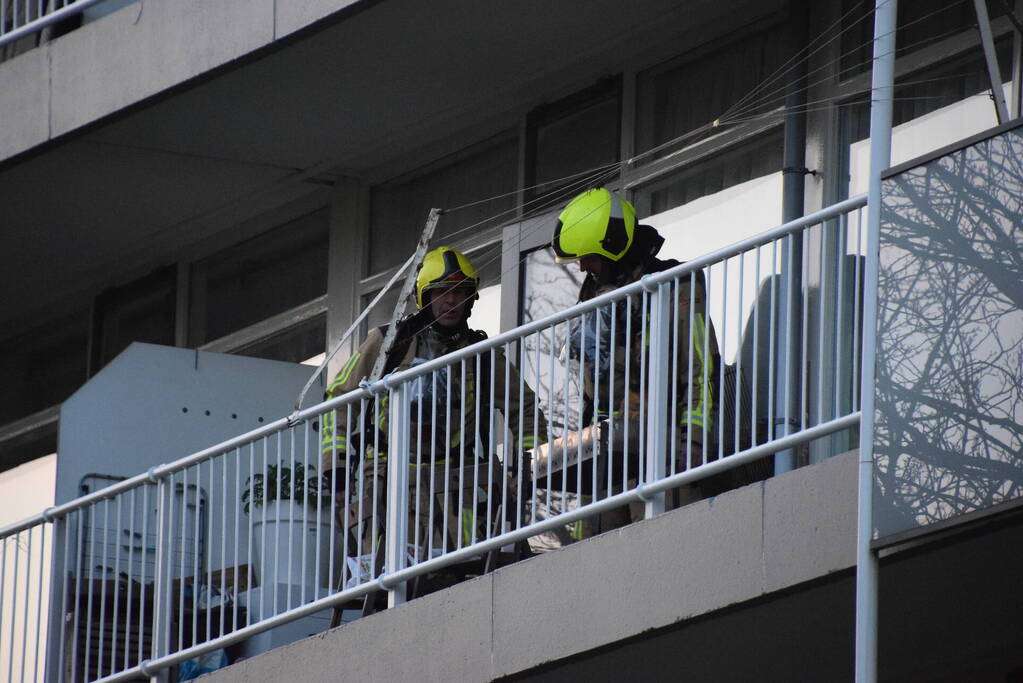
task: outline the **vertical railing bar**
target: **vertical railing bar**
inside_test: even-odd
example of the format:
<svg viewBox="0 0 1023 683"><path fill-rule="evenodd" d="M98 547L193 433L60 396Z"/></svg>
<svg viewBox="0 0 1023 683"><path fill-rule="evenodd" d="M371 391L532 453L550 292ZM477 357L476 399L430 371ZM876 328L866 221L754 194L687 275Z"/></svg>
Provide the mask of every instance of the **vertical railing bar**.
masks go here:
<svg viewBox="0 0 1023 683"><path fill-rule="evenodd" d="M28 633L28 621L31 592L32 558L32 545L34 533L37 526L27 528L28 538L26 552L26 561L25 576L26 594L23 607L22 628L22 647L20 667L20 679L24 681L27 648L26 644ZM12 631L12 640L15 635Z"/></svg>
<svg viewBox="0 0 1023 683"><path fill-rule="evenodd" d="M681 291L679 278L673 278L669 283L671 287L670 305L669 309L671 324L670 336L671 340L671 349L669 357L670 397L670 420L666 427L669 431L670 437L670 445L668 453L669 476L673 476L677 471L678 427L679 423L678 406L678 383L677 379L679 355L679 304Z"/></svg>
<svg viewBox="0 0 1023 683"><path fill-rule="evenodd" d="M597 482L598 476L597 465L598 461L597 454L599 447L599 425L598 421L600 401L600 386L601 382L600 373L600 360L601 320L604 307L592 311L595 321L594 332L593 394L592 401L592 414L590 428L592 429L594 443L590 466L591 472L591 501L597 501ZM581 474L582 467L580 462L579 469Z"/></svg>
<svg viewBox="0 0 1023 683"><path fill-rule="evenodd" d="M579 335L579 362L577 378L578 389L576 403L576 409L578 417L578 427L580 431L586 427L583 421L583 399L586 371L585 367L586 333L586 317L590 315L598 317L596 310L580 316ZM577 502L581 507L582 499L582 438L576 438L576 488Z"/></svg>
<svg viewBox="0 0 1023 683"><path fill-rule="evenodd" d="M549 373L549 379L547 387L548 391L548 403L551 415L553 418L555 408L554 377L555 379L554 349L556 345L556 334L557 324L550 326L550 341L548 353ZM546 469L546 513L548 517L552 516L552 463L554 454L552 447L548 453L548 465ZM562 419L562 438L567 431L567 418L563 414Z"/></svg>
<svg viewBox="0 0 1023 683"><path fill-rule="evenodd" d="M242 487L241 476L241 445L235 449L235 488L232 498L232 508L234 515L234 547L232 573L232 586L233 590L232 603L232 630L238 629L238 597L240 593L239 558L240 517L242 512L238 503L240 500ZM199 541L197 537L193 542L198 546ZM198 516L198 505L195 514ZM198 489L197 491L197 504L198 502ZM196 549L196 555L200 554ZM226 581L226 569L224 575Z"/></svg>
<svg viewBox="0 0 1023 683"><path fill-rule="evenodd" d="M738 343L736 345L736 372L733 418L734 416L733 453L743 450L740 438L740 423L742 419L741 399L742 391L742 354L741 341L744 317L743 312L745 269L745 251L739 253L739 292L737 306L736 334ZM724 395L719 399L724 402Z"/></svg>
<svg viewBox="0 0 1023 683"><path fill-rule="evenodd" d="M40 643L42 631L42 606L44 595L51 595L45 584L45 574L46 530L48 522L40 525L40 547L39 572L35 620L36 624L35 645L33 663L33 680L38 682L39 678ZM56 527L54 526L51 542L52 547L56 538ZM47 602L49 608L49 600Z"/></svg>
<svg viewBox="0 0 1023 683"><path fill-rule="evenodd" d="M416 429L415 497L414 504L410 504L410 510L414 517L413 533L414 537L414 561L416 565L422 561L420 531L422 524L421 513L423 505L421 487L423 415L423 408L422 391L417 391L418 397L416 401L417 410ZM426 377L421 377L414 380L417 387L422 387ZM431 392L430 397L435 396Z"/></svg>
<svg viewBox="0 0 1023 683"><path fill-rule="evenodd" d="M767 408L768 413L767 440L771 440L775 432L776 376L775 358L776 354L777 328L777 283L780 276L780 269L778 259L778 240L773 240L772 245L771 284L769 320L768 387Z"/></svg>
<svg viewBox="0 0 1023 683"><path fill-rule="evenodd" d="M129 665L130 637L132 628L133 614L132 606L133 598L133 569L135 537L136 495L137 488L131 488L129 502L130 511L128 534L128 556L127 560L128 572L126 603L126 618L122 669L127 669ZM143 550L145 545L143 541Z"/></svg>
<svg viewBox="0 0 1023 683"><path fill-rule="evenodd" d="M510 351L509 344L504 344L503 349L503 355L505 360L504 379L503 385L505 390L504 403L504 413L502 436L502 443L504 444L501 473L501 492L500 503L501 517L497 534L505 533L505 522L509 519L507 482L508 478L508 462L510 458L520 459L516 451L521 440L513 442L510 423L512 411L509 407L511 395L511 389L510 382L511 374ZM520 431L524 416L523 404L520 399L517 406ZM492 529L494 525L488 520L488 529ZM491 408L491 414L494 414L493 402ZM496 457L496 443L493 453ZM519 384L521 388L521 379Z"/></svg>
<svg viewBox="0 0 1023 683"><path fill-rule="evenodd" d="M623 358L625 369L622 400L623 404L623 439L624 447L622 475L622 492L628 489L630 445L630 430L631 406L628 398L631 386L632 347L632 329L633 295L629 293L624 302L626 309L626 319L625 346Z"/></svg>
<svg viewBox="0 0 1023 683"><path fill-rule="evenodd" d="M478 493L480 489L479 482L480 454L478 450L482 443L480 430L482 417L480 413L482 372L482 362L481 355L477 354L473 361L472 371L474 376L474 397L472 409L474 417L473 441L471 449L471 454L473 477L472 508L471 515L471 530L469 535L470 545L474 545L476 541L476 531L478 527L477 513L479 508ZM465 424L464 412L461 424Z"/></svg>
<svg viewBox="0 0 1023 683"><path fill-rule="evenodd" d="M722 345L727 344L728 336L728 269L730 258L723 259L722 288ZM718 412L717 428L718 436L718 458L724 458L724 396L717 396ZM722 358L718 364L717 372L719 381L719 392L723 394L724 382L724 359ZM708 309L708 318L711 316Z"/></svg>
<svg viewBox="0 0 1023 683"><path fill-rule="evenodd" d="M485 539L492 538L493 520L493 500L494 496L493 465L496 455L495 433L496 425L494 417L495 409L496 355L495 349L491 348L488 352L490 356L489 372L490 376L488 415L488 431L487 458L488 462L487 483L487 513L484 523L486 531ZM507 432L508 417L509 412L507 399L508 391L508 376L506 372L505 377L505 411L504 428ZM502 433L502 439L506 444L505 451L507 459L507 441Z"/></svg>
<svg viewBox="0 0 1023 683"><path fill-rule="evenodd" d="M188 468L183 468L181 472L182 481L181 486L182 493L179 554L179 564L178 585L179 601L177 618L178 626L178 650L184 649L188 646L184 643L185 585L186 537L188 505ZM198 586L193 576L193 593L198 592Z"/></svg>
<svg viewBox="0 0 1023 683"><path fill-rule="evenodd" d="M615 354L617 343L617 299L610 302L611 309L609 357L608 404L608 422L607 457L605 458L607 467L607 477L606 496L610 497L613 493L613 459L616 455L613 451L615 422L614 395L615 369L616 371Z"/></svg>
<svg viewBox="0 0 1023 683"><path fill-rule="evenodd" d="M72 634L72 647L71 680L76 682L79 657L78 647L79 643L79 616L81 612L81 588L83 577L83 570L82 565L84 550L84 525L83 521L85 509L75 511L77 521L75 586L74 615L74 624ZM6 542L4 548L4 565L6 565ZM87 671L83 663L83 675L88 676Z"/></svg>
<svg viewBox="0 0 1023 683"><path fill-rule="evenodd" d="M117 494L117 532L115 536L114 589L114 600L112 620L113 624L111 639L110 672L114 673L116 669L117 638L119 617L120 595L120 545L119 539L123 533L122 520L123 508L122 503L124 494Z"/></svg>
<svg viewBox="0 0 1023 683"><path fill-rule="evenodd" d="M845 268L845 253L847 246L847 220L848 214L842 214L838 217L839 223L839 233L837 241L838 269L835 322L834 382L834 398L831 418L837 418L841 412L840 397L842 393L840 344L844 344L843 329L845 286L844 288Z"/></svg>
<svg viewBox="0 0 1023 683"><path fill-rule="evenodd" d="M275 616L278 612L278 606L280 602L280 553L276 551L280 546L280 508L282 504L280 491L281 485L281 469L284 465L280 457L283 452L283 431L277 431L277 454L273 459L277 467L275 472L277 485L275 489L276 495L267 505L275 502L273 513L273 607L270 616Z"/></svg>
<svg viewBox="0 0 1023 683"><path fill-rule="evenodd" d="M862 312L861 308L862 304L860 295L862 286L861 275L863 271L861 263L860 252L864 251L862 241L862 219L863 213L862 209L857 209L856 244L856 266L854 278L854 319L853 350L852 361L854 368L858 368L862 373L862 364L859 360L860 339L863 332ZM854 373L852 385L853 410L858 410L860 402L858 373Z"/></svg>
<svg viewBox="0 0 1023 683"><path fill-rule="evenodd" d="M158 533L156 541L157 555L154 585L154 617L152 629L151 659L155 659L169 652L170 596L169 591L173 541L172 536L173 506L173 473L158 480L159 491L158 506ZM86 666L82 669L87 672Z"/></svg>
<svg viewBox="0 0 1023 683"><path fill-rule="evenodd" d="M463 546L464 528L464 514L465 462L465 446L466 436L464 432L466 409L466 385L467 381L466 372L466 362L464 358L459 361L460 380L459 387L460 391L458 425L459 447L459 464L457 472L457 485L458 497L456 522L458 530L455 548L460 550Z"/></svg>
<svg viewBox="0 0 1023 683"><path fill-rule="evenodd" d="M687 471L693 468L693 431L692 427L694 378L693 366L696 349L695 343L696 317L695 305L696 297L696 273L695 271L684 277L689 277L689 299L687 307L688 327L689 332L687 340L687 382L686 413L684 419L686 426L686 446L685 467ZM705 305L708 300L706 291L703 298ZM701 442L701 455L704 447Z"/></svg>
<svg viewBox="0 0 1023 683"><path fill-rule="evenodd" d="M807 391L807 385L809 370L808 334L809 330L809 302L808 263L809 259L807 254L809 247L804 239L803 246L804 257L802 261L802 270L803 274L801 286L801 359L799 365L799 420L800 430L806 430L807 416L809 409ZM812 226L803 231L809 236Z"/></svg>
<svg viewBox="0 0 1023 683"><path fill-rule="evenodd" d="M349 402L346 406L346 423L344 461L344 497L341 502L344 511L343 516L338 521L342 538L341 566L338 570L338 579L331 582L331 589L338 585L340 591L345 589L345 577L348 572L348 559L350 555L349 539L350 517L349 511L352 504L352 495L351 486L354 473L353 461L358 462L358 454L354 451L351 432L352 414L352 406ZM337 468L337 450L336 441L333 447L335 471ZM361 509L356 516L361 518Z"/></svg>
<svg viewBox="0 0 1023 683"><path fill-rule="evenodd" d="M438 422L437 415L437 400L431 401L430 440L429 495L427 506L427 524L426 559L432 559L434 551L434 537L436 490L437 462L437 455L436 451ZM437 370L430 373L431 391L431 396L437 397ZM449 459L445 453L445 482L447 478L447 463ZM442 540L446 533L446 527L442 527Z"/></svg>
<svg viewBox="0 0 1023 683"><path fill-rule="evenodd" d="M261 513L261 554L259 558L259 580L261 589L259 600L259 621L264 619L269 588L266 583L268 565L267 552L267 493L269 482L269 465L268 448L269 435L262 438L262 467L261 471L263 484L262 490ZM253 505L255 505L255 496L253 496Z"/></svg>
<svg viewBox="0 0 1023 683"><path fill-rule="evenodd" d="M289 508L288 539L288 589L286 593L286 604L285 611L291 610L292 606L291 598L293 592L291 582L294 576L294 558L296 546L294 535L295 526L293 516L293 509L299 493L303 491L302 484L297 478L295 431L294 427L289 427L288 430L290 442L289 446L291 481L291 500L287 502ZM303 536L305 527L303 518ZM226 476L226 462L225 464L225 478Z"/></svg>
<svg viewBox="0 0 1023 683"><path fill-rule="evenodd" d="M711 318L712 268L708 267L705 272L705 289L703 299L703 307L704 327L708 329L706 334L702 335L703 355L703 361L701 365L701 395L700 400L705 414L701 416L701 431L702 439L700 444L702 465L707 461L707 453L709 449L708 428L708 419L713 413L707 410L707 402L704 398L711 396L710 382L709 343L709 329L711 325Z"/></svg>
<svg viewBox="0 0 1023 683"><path fill-rule="evenodd" d="M193 570L192 621L192 642L193 646L198 643L198 636L199 594L199 580L200 574L199 553L194 551L192 566ZM193 523L193 531L194 539L193 543L197 544L201 533L201 521L197 505ZM201 463L197 463L195 470L195 478L198 499L198 492L202 478Z"/></svg>
<svg viewBox="0 0 1023 683"><path fill-rule="evenodd" d="M100 585L100 623L96 658L98 677L103 677L103 667L104 663L103 650L105 641L106 609L106 598L107 576L109 569L107 565L107 554L109 550L109 536L110 498L102 500L104 520Z"/></svg>
<svg viewBox="0 0 1023 683"><path fill-rule="evenodd" d="M358 425L360 438L359 447L360 458L355 464L353 470L357 490L356 523L357 534L355 540L357 561L361 563L364 552L363 541L364 532L363 511L365 505L366 483L365 471L371 445L368 443L366 419L369 408L369 403L367 399L360 399L360 408L358 420Z"/></svg>
<svg viewBox="0 0 1023 683"><path fill-rule="evenodd" d="M755 248L755 268L753 308L752 314L753 318L752 372L753 378L752 383L750 414L750 447L760 445L757 436L757 417L759 382L759 317L761 300L760 296L761 280L761 244Z"/></svg>
<svg viewBox="0 0 1023 683"><path fill-rule="evenodd" d="M145 603L147 568L147 558L149 550L148 538L149 500L150 484L143 484L142 523L141 568L142 572L140 584L138 634L137 652L136 657L140 663L144 658L143 646L145 623ZM154 546L154 580L156 575L155 560L155 543Z"/></svg>
<svg viewBox="0 0 1023 683"><path fill-rule="evenodd" d="M519 529L522 525L523 494L522 487L522 481L524 452L523 443L526 419L525 408L525 380L526 372L524 359L525 349L525 338L520 338L513 347L517 355L517 360L519 399L518 405L519 411L518 434L515 444L515 469L516 473L515 500L515 520L514 529ZM533 421L532 443L538 446L537 431L537 422ZM506 365L506 383L510 373L510 368ZM506 346L506 358L510 361L510 355ZM534 399L534 404L538 402Z"/></svg>
<svg viewBox="0 0 1023 683"><path fill-rule="evenodd" d="M454 365L447 365L445 375L445 417L444 446L445 450L444 457L445 472L444 481L444 495L442 511L442 555L448 552L449 509L450 505L450 464L453 456L451 442L451 379L454 372ZM457 537L453 542L457 543Z"/></svg>
<svg viewBox="0 0 1023 683"><path fill-rule="evenodd" d="M820 285L818 295L818 346L817 389L817 419L815 423L820 425L824 420L824 382L826 374L824 365L825 355L825 340L826 326L825 302L827 298L827 266L826 262L828 251L828 238L830 231L825 221L820 226L819 274L818 274Z"/></svg>
<svg viewBox="0 0 1023 683"><path fill-rule="evenodd" d="M6 580L7 570L7 550L11 536L0 538L0 625L2 625L4 614L4 597L7 593L4 589L7 584ZM13 649L14 628L10 632L11 643L9 648ZM2 648L4 631L0 630L0 648ZM15 539L15 553L17 553L17 532L14 537ZM17 591L12 591L12 597L16 598ZM8 672L8 681L12 677ZM15 588L17 577L15 574Z"/></svg>
<svg viewBox="0 0 1023 683"><path fill-rule="evenodd" d="M212 639L211 603L209 593L213 585L213 542L214 536L213 507L211 499L206 507L206 546L209 550L206 565L206 577L207 597L205 611L206 641ZM207 461L208 469L208 494L211 498L215 489L214 476L214 466L215 458L211 458ZM197 473L197 483L202 481L201 463ZM264 480L264 496L267 487Z"/></svg>
<svg viewBox="0 0 1023 683"><path fill-rule="evenodd" d="M227 453L221 453L218 457L220 461L220 592L218 610L220 614L220 635L223 636L227 606L224 602L227 594L227 465ZM296 471L293 466L292 471Z"/></svg>
<svg viewBox="0 0 1023 683"><path fill-rule="evenodd" d="M299 604L303 606L306 602L306 583L307 569L306 564L308 556L307 545L309 522L309 492L307 486L309 475L308 447L309 443L309 420L303 421L304 441L302 470L303 475L300 481L293 481L293 486L298 486L301 493L296 498L302 502L302 517L303 523L301 537L302 558L300 568L300 574L303 578L301 583ZM314 571L315 581L319 581L318 564ZM317 543L316 556L318 562L319 552ZM293 435L296 427L290 427ZM319 529L317 525L317 540L319 533ZM290 554L294 555L294 548Z"/></svg>
<svg viewBox="0 0 1023 683"><path fill-rule="evenodd" d="M567 497L568 455L568 439L562 439L562 465L560 498L562 507L561 512L565 512L568 508ZM569 390L571 382L571 375L566 361L564 376L561 394L562 412L564 419L564 434L568 434L569 426ZM565 343L567 347L571 342L571 326L569 321L564 321L565 334Z"/></svg>
<svg viewBox="0 0 1023 683"><path fill-rule="evenodd" d="M536 341L534 351L534 385L539 393L542 389L540 370L541 366L541 344L543 331L539 329L536 333ZM531 486L530 497L531 510L530 513L530 523L535 522L537 518L537 486L536 477L532 474L536 471L531 468L530 473ZM539 406L540 402L538 394L534 403L534 425L539 425L539 420L540 412ZM551 427L550 420L554 415L548 415L544 418L548 420L548 434L549 436ZM534 448L534 457L539 452ZM533 467L532 460L529 466ZM525 354L525 349L523 349L523 357Z"/></svg>
<svg viewBox="0 0 1023 683"><path fill-rule="evenodd" d="M86 621L85 658L83 664L83 675L87 678L89 674L89 666L92 641L93 599L95 574L94 567L96 534L94 528L96 503L89 505L89 548L88 557L89 561L88 572L89 577L87 586L88 594L87 600ZM17 574L15 564L15 579Z"/></svg>
<svg viewBox="0 0 1023 683"><path fill-rule="evenodd" d="M252 623L251 594L253 583L254 544L253 521L253 512L255 508L255 498L252 492L255 479L255 440L249 444L249 475L247 480L249 487L249 510L246 515L247 521L247 544L245 584L249 599L246 611L246 627ZM239 600L239 592L236 587L236 600Z"/></svg>
<svg viewBox="0 0 1023 683"><path fill-rule="evenodd" d="M70 513L66 516L59 518L56 523L63 527L63 537L64 541L62 566L60 572L59 584L61 588L61 608L59 614L60 623L59 630L62 636L59 645L57 672L66 672L65 659L67 640L64 629L68 612L68 595L70 588L68 580L68 561L70 554ZM2 590L0 590L0 605L2 605ZM4 580L0 577L0 587ZM53 612L51 608L48 612L51 616ZM6 546L6 540L1 545ZM2 607L0 607L0 613L2 613ZM55 531L54 537L58 536Z"/></svg>
<svg viewBox="0 0 1023 683"><path fill-rule="evenodd" d="M637 475L637 483L647 481L646 459L645 455L648 447L646 423L648 392L648 376L649 370L648 361L649 349L650 297L648 292L644 289L641 298L641 313L639 321L641 337L639 346L640 362L639 393L639 413L638 417L639 431L639 444Z"/></svg>

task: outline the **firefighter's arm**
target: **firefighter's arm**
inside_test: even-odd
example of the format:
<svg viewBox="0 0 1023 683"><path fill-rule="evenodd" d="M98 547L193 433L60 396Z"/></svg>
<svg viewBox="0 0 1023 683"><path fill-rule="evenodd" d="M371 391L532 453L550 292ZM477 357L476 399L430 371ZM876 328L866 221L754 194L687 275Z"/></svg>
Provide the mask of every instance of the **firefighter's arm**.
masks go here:
<svg viewBox="0 0 1023 683"><path fill-rule="evenodd" d="M350 406L343 406L324 414L321 419L321 472L328 472L336 466L335 453L337 459L343 459L348 451L348 429L356 430L359 417L358 402ZM343 395L358 388L361 381L369 376L382 346L383 336L378 328L373 328L359 348L346 362L327 388L324 398L328 399Z"/></svg>

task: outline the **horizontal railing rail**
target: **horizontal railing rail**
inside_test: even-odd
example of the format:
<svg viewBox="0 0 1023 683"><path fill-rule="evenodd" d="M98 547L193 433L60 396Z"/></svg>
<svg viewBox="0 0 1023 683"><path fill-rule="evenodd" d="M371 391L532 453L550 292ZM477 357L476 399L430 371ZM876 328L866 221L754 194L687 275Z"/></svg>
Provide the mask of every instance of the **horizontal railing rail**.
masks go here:
<svg viewBox="0 0 1023 683"><path fill-rule="evenodd" d="M858 422L864 197L857 197L700 258L664 270L489 339L422 362L203 450L50 509L0 531L0 668L10 680L86 680L120 681L177 666L182 677L225 663L229 646L253 654L277 641L260 639L289 623L314 632L326 628L334 610L372 611L384 595L389 606L523 557L770 476L774 454L798 452L800 461L850 448Z"/></svg>
<svg viewBox="0 0 1023 683"><path fill-rule="evenodd" d="M102 0L11 0L10 4L6 0L0 3L0 47L16 41L57 23L71 18L82 13L90 7L104 1Z"/></svg>

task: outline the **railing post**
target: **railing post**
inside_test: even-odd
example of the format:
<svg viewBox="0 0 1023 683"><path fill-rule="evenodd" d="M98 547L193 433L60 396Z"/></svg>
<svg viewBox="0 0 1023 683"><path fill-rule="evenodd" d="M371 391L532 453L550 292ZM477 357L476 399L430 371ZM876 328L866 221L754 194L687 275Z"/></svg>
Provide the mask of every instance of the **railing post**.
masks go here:
<svg viewBox="0 0 1023 683"><path fill-rule="evenodd" d="M385 562L385 574L390 575L404 568L407 554L408 522L408 488L409 435L408 412L406 404L407 392L406 385L402 384L390 390L388 412L388 477ZM406 600L405 583L388 586L388 608L402 603Z"/></svg>
<svg viewBox="0 0 1023 683"><path fill-rule="evenodd" d="M168 510L174 495L172 476L158 478L157 513L155 572L153 587L153 613L151 659L155 660L169 653L170 645L171 594L170 587L170 545L172 541L171 525L173 523ZM167 680L167 671L163 670L150 673L143 662L143 673L150 677L151 683L162 683Z"/></svg>
<svg viewBox="0 0 1023 683"><path fill-rule="evenodd" d="M669 379L670 317L671 282L657 284L650 295L650 315L647 321L649 343L646 442L646 474L644 483L652 483L664 478L666 469L668 430L673 426L668 424ZM645 517L649 518L665 512L665 494L661 492L645 498Z"/></svg>

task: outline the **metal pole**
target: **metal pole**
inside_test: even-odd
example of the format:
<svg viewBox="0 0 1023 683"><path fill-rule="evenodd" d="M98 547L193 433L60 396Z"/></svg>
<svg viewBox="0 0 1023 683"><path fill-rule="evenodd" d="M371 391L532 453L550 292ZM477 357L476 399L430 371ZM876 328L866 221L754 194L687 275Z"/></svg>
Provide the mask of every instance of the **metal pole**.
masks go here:
<svg viewBox="0 0 1023 683"><path fill-rule="evenodd" d="M652 294L649 345L649 376L648 394L649 399L646 413L647 423L645 484L652 484L664 478L667 449L667 432L674 427L668 424L669 374L669 336L671 328L670 303L671 282L656 284ZM646 519L665 512L665 493L658 493L648 497L644 496Z"/></svg>
<svg viewBox="0 0 1023 683"><path fill-rule="evenodd" d="M409 425L406 419L406 385L401 384L390 391L389 402L388 469L387 514L385 535L386 539L385 572L390 575L404 569L407 550L408 524L408 489L407 480L409 456ZM394 585L381 581L388 590L388 608L406 602L405 585L402 581Z"/></svg>
<svg viewBox="0 0 1023 683"><path fill-rule="evenodd" d="M1018 28L1013 34L1012 71L1012 92L1011 115L1014 119L1020 117L1023 112L1020 105L1023 100L1023 35ZM1016 0L1014 4L1014 11L1017 16L1023 14L1023 0Z"/></svg>
<svg viewBox="0 0 1023 683"><path fill-rule="evenodd" d="M780 438L792 433L798 413L797 392L799 355L797 351L801 346L799 326L800 310L798 294L802 288L802 261L803 241L801 231L785 238L781 283L784 296L780 310L782 324L778 334L776 366L779 390L774 397L776 418L771 426L774 438ZM783 222L787 223L803 216L805 191L806 103L806 60L800 60L785 100L786 113L784 127L783 166ZM805 3L797 3L794 12L795 19L791 44L802 50L807 43L809 10ZM795 450L786 450L775 454L775 475L792 470L795 465Z"/></svg>
<svg viewBox="0 0 1023 683"><path fill-rule="evenodd" d="M995 104L996 113L999 125L1010 119L1001 82L1001 77L991 29L989 16L987 11L986 0L974 0L980 35L991 86L992 98Z"/></svg>
<svg viewBox="0 0 1023 683"><path fill-rule="evenodd" d="M860 453L858 469L858 519L857 542L855 674L857 683L873 683L877 676L878 580L878 560L870 546L873 533L873 460L876 336L877 321L881 199L881 172L890 165L894 77L897 0L875 0L875 11L870 132L870 181L868 195L868 235L864 282L863 355L861 385Z"/></svg>

